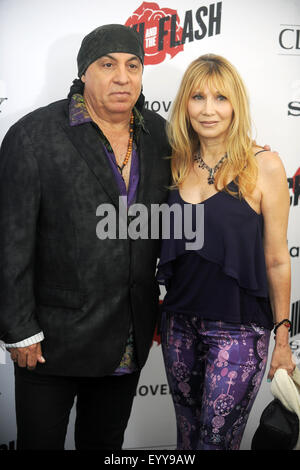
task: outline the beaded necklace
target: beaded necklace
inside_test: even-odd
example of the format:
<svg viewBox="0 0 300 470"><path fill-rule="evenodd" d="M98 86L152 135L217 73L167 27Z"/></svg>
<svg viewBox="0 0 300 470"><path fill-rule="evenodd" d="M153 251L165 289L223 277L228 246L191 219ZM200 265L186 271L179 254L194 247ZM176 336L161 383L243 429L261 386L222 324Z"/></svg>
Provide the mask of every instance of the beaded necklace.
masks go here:
<svg viewBox="0 0 300 470"><path fill-rule="evenodd" d="M213 168L210 167L205 163L200 154L200 151L198 151L194 158L194 159L198 164L199 168L205 169L209 172L208 183L209 185L213 184L215 180L214 177L215 174L227 157L227 153L225 153L225 154Z"/></svg>
<svg viewBox="0 0 300 470"><path fill-rule="evenodd" d="M127 152L123 162L122 165L118 165L117 163L117 166L121 175L123 176L123 170L127 164L131 155L133 146L133 131L134 117L133 112L131 113L130 122L129 138Z"/></svg>

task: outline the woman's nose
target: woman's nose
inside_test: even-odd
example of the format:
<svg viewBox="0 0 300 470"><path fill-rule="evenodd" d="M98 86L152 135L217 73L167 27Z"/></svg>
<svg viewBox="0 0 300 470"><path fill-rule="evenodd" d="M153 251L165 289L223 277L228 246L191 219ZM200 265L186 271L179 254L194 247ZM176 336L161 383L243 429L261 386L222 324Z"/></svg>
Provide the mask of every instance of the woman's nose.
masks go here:
<svg viewBox="0 0 300 470"><path fill-rule="evenodd" d="M209 114L209 115L214 113L214 107L213 100L209 97L207 97L204 101L204 105L203 110L204 114Z"/></svg>

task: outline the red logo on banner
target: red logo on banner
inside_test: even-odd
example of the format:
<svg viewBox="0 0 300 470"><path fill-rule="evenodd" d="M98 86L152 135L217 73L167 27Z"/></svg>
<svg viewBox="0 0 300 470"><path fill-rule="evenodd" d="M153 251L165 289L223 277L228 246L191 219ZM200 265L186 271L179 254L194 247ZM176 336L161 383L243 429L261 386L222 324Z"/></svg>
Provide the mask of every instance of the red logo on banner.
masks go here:
<svg viewBox="0 0 300 470"><path fill-rule="evenodd" d="M177 11L169 8L160 8L157 3L153 3L143 2L142 4L125 23L126 26L133 27L143 37L144 43L145 57L144 61L145 65L152 64L158 64L164 61L168 53L172 58L177 54L183 50L183 44L181 43L182 29L180 26L180 20L177 14Z"/></svg>

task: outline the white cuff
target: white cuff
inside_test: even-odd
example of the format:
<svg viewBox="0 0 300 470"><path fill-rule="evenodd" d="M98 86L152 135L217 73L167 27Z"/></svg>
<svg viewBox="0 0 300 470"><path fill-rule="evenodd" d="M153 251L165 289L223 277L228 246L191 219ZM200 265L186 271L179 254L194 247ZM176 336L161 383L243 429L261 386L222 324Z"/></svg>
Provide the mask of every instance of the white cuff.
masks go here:
<svg viewBox="0 0 300 470"><path fill-rule="evenodd" d="M44 335L42 331L37 334L23 340L19 342L11 344L5 344L5 347L8 348L13 348L26 347L40 342L44 339Z"/></svg>

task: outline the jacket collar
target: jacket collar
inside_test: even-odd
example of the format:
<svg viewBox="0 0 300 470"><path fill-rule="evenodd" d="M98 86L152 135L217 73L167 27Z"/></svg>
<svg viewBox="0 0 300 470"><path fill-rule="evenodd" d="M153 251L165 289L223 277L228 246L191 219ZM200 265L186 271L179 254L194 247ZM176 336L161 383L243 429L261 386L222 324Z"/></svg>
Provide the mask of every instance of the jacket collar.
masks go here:
<svg viewBox="0 0 300 470"><path fill-rule="evenodd" d="M72 95L69 100L68 117L67 123L63 125L64 130L80 155L85 161L97 180L116 207L119 205L119 189L103 146L105 145L108 151L112 151L111 146L99 127L93 122L86 109L82 95L75 97ZM139 132L137 134L137 146L139 157L140 178L136 202L146 203L146 201L151 199L151 175L153 168L153 157L152 159L153 140L148 130L142 113L135 107L134 111Z"/></svg>
<svg viewBox="0 0 300 470"><path fill-rule="evenodd" d="M71 127L79 126L88 122L92 122L92 118L90 116L86 107L84 98L81 93L75 93L70 97L69 106L69 122ZM137 106L133 107L134 121L134 141L138 143L140 135L141 130L147 132L144 119L142 115ZM100 128L99 127L100 138L104 145L105 145L109 152L113 152L111 146L108 140Z"/></svg>

